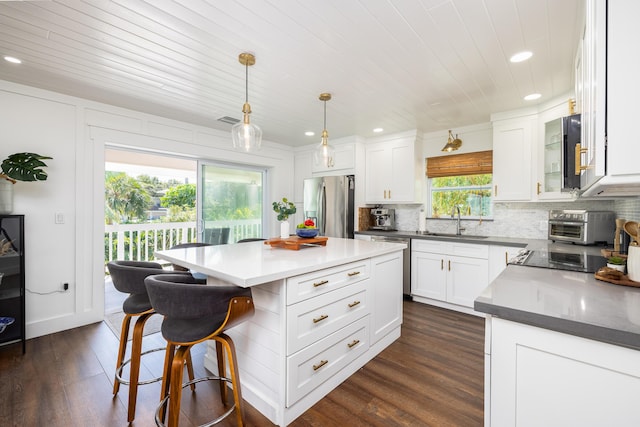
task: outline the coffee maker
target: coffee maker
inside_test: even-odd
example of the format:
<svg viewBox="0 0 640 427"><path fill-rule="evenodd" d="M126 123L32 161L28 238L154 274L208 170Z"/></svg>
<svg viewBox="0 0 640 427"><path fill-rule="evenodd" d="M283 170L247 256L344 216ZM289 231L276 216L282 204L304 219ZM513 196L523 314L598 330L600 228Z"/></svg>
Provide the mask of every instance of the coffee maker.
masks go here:
<svg viewBox="0 0 640 427"><path fill-rule="evenodd" d="M394 209L380 208L371 209L371 224L373 224L369 229L380 230L395 231L395 213Z"/></svg>

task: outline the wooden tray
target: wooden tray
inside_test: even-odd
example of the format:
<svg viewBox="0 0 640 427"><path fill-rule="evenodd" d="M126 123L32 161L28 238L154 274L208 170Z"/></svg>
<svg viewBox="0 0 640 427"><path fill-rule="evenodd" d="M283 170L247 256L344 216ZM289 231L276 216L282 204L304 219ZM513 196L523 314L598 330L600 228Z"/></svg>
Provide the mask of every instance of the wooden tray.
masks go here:
<svg viewBox="0 0 640 427"><path fill-rule="evenodd" d="M283 239L278 237L269 239L263 243L269 245L272 247L276 247L294 250L299 250L303 246L325 246L328 239L327 237L301 238L297 236L293 236L288 238Z"/></svg>
<svg viewBox="0 0 640 427"><path fill-rule="evenodd" d="M620 279L616 279L603 276L599 275L597 271L595 274L595 279L619 285L635 287L640 287L640 282L636 282L629 279L627 275L623 275Z"/></svg>

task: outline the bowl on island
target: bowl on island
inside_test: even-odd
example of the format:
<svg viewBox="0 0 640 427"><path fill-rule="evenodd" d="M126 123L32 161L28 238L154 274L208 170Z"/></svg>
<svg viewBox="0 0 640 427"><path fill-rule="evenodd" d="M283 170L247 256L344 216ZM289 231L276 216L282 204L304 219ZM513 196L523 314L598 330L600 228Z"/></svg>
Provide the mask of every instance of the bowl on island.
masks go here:
<svg viewBox="0 0 640 427"><path fill-rule="evenodd" d="M297 228L296 231L296 235L301 238L312 238L317 236L319 231L317 228Z"/></svg>

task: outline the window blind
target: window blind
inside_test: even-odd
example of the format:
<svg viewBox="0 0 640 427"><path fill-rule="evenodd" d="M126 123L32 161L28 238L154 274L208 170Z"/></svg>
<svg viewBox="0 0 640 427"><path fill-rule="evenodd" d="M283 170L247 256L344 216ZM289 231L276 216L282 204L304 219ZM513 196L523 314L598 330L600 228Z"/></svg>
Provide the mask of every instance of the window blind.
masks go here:
<svg viewBox="0 0 640 427"><path fill-rule="evenodd" d="M426 158L426 174L428 178L451 176L482 174L492 173L492 150L478 152Z"/></svg>

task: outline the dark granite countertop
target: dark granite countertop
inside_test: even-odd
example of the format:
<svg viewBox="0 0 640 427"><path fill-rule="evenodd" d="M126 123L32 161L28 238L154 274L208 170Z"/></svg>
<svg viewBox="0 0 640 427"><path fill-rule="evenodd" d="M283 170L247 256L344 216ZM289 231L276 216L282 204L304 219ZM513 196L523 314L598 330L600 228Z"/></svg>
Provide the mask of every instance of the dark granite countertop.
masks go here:
<svg viewBox="0 0 640 427"><path fill-rule="evenodd" d="M592 274L523 266L509 265L485 290L475 301L474 309L500 318L612 344L640 350L640 288L621 286L597 280Z"/></svg>

